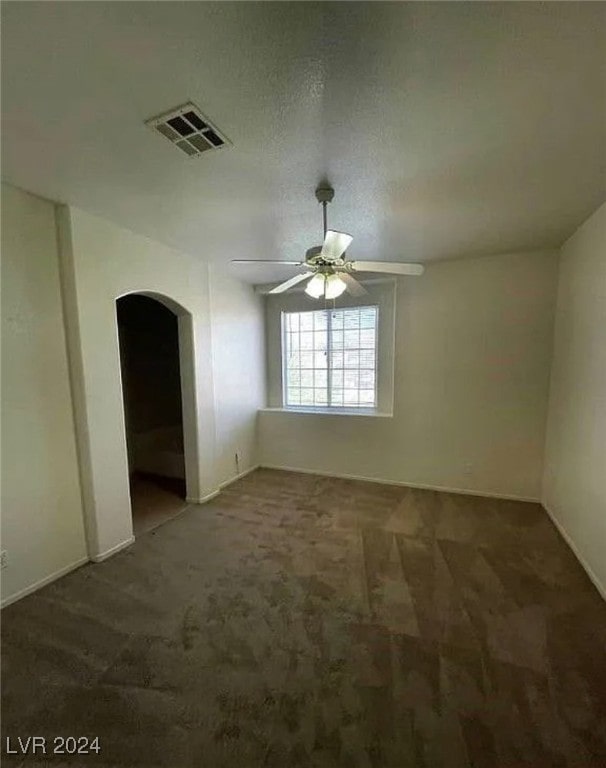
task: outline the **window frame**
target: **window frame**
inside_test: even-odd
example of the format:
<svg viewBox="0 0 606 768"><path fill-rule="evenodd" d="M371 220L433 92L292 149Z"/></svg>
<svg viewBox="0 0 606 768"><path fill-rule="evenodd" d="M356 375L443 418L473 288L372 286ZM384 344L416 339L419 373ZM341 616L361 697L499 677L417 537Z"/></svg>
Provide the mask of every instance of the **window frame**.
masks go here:
<svg viewBox="0 0 606 768"><path fill-rule="evenodd" d="M282 412L302 419L318 417L332 418L336 416L351 418L393 417L395 405L394 399L396 326L396 314L398 297L397 282L394 277L364 280L367 295L358 298L345 293L337 299L327 303L311 299L303 290L294 289L282 294L269 294L265 288L260 290L264 306L265 322L266 400L260 411ZM378 400L376 409L322 408L284 406L283 392L282 341L281 311L302 311L315 309L356 307L365 305L379 305L377 382Z"/></svg>
<svg viewBox="0 0 606 768"><path fill-rule="evenodd" d="M363 414L371 414L377 412L379 404L379 369L380 359L379 355L380 341L380 305L378 301L368 303L336 307L331 307L295 309L280 309L280 338L282 406L285 410L316 412L343 413L353 412ZM374 368L373 401L372 405L356 404L335 404L331 403L332 391L332 376L334 371L331 361L332 312L344 313L348 311L355 310L359 312L370 307L375 310L374 325ZM288 379L286 327L287 315L313 314L325 311L327 318L326 336L327 378L327 404L288 404ZM358 374L361 369L358 365ZM357 391L361 389L358 384Z"/></svg>

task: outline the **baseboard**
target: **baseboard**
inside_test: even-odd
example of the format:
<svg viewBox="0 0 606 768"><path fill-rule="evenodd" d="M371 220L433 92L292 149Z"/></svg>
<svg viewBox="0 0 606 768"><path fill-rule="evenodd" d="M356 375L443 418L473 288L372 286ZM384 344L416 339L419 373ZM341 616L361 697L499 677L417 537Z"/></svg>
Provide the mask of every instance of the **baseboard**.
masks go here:
<svg viewBox="0 0 606 768"><path fill-rule="evenodd" d="M213 499L220 493L219 488L202 497L197 498L191 497L186 497L186 502L189 504L194 504L196 505L203 504Z"/></svg>
<svg viewBox="0 0 606 768"><path fill-rule="evenodd" d="M536 497L526 497L517 495L494 492L489 492L435 485L414 483L405 481L401 481L343 473L337 473L266 464L260 464L261 468L315 475L383 484L407 487L455 494L476 496L484 498L493 498L535 503L540 503L540 499Z"/></svg>
<svg viewBox="0 0 606 768"><path fill-rule="evenodd" d="M131 545L135 541L135 537L131 536L130 538L99 554L92 556L91 559L93 562L98 563L103 561Z"/></svg>
<svg viewBox="0 0 606 768"><path fill-rule="evenodd" d="M218 488L205 496L200 498L195 498L189 497L185 500L190 504L203 504L213 499L219 495L221 491L231 484L244 477L259 468L259 465L255 465L219 484Z"/></svg>
<svg viewBox="0 0 606 768"><path fill-rule="evenodd" d="M592 569L578 549L572 538L545 503L541 502L543 507L554 525L577 559L604 600L606 600L606 585L602 584Z"/></svg>
<svg viewBox="0 0 606 768"><path fill-rule="evenodd" d="M220 490L222 490L236 481L241 479L259 468L260 465L257 464L242 472L236 475L220 484Z"/></svg>
<svg viewBox="0 0 606 768"><path fill-rule="evenodd" d="M40 589L90 561L88 557L84 557L60 569L46 577L10 596L2 600L0 607L3 608L23 598Z"/></svg>

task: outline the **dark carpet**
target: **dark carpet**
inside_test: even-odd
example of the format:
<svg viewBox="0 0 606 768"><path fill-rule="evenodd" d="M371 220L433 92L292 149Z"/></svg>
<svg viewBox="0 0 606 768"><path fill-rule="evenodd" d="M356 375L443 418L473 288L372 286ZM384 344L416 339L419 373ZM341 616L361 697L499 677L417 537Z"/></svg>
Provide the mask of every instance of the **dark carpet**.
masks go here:
<svg viewBox="0 0 606 768"><path fill-rule="evenodd" d="M350 766L368 768L450 766L606 766L606 606L540 506L260 469L227 489L213 502L186 511L103 564L89 565L6 609L2 613L3 765L230 767ZM50 755L54 736L99 737L100 754ZM6 739L36 735L47 737L47 755L6 756Z"/></svg>

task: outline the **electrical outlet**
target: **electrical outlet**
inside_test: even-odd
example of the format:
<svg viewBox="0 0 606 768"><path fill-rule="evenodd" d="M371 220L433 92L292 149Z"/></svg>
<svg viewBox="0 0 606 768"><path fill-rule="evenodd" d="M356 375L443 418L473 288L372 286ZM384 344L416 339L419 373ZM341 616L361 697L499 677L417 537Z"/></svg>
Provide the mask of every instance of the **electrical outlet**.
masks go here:
<svg viewBox="0 0 606 768"><path fill-rule="evenodd" d="M464 465L464 474L467 475L471 475L473 471L473 466L471 462L466 462Z"/></svg>
<svg viewBox="0 0 606 768"><path fill-rule="evenodd" d="M7 567L8 563L8 554L6 550L2 550L0 554L0 568L3 569Z"/></svg>

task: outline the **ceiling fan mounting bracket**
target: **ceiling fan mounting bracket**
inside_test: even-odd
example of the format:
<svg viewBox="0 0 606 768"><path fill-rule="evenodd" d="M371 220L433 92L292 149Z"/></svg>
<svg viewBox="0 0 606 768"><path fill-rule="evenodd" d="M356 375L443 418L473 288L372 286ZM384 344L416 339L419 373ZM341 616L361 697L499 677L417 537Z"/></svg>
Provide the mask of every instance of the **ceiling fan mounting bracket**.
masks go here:
<svg viewBox="0 0 606 768"><path fill-rule="evenodd" d="M317 188L315 192L316 197L319 203L323 204L332 202L334 195L334 189L330 187L326 186L322 186Z"/></svg>

